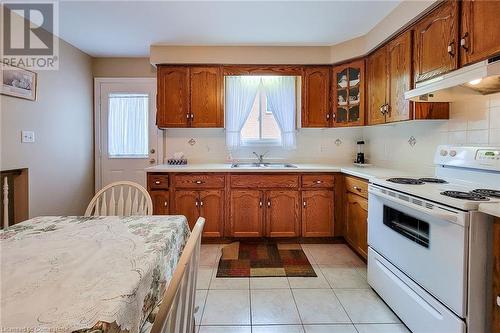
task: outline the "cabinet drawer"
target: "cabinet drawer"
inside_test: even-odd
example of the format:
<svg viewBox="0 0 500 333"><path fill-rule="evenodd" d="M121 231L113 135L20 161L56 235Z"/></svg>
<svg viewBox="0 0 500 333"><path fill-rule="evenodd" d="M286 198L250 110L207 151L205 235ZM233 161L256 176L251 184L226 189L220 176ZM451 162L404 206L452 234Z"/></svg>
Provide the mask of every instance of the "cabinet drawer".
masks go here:
<svg viewBox="0 0 500 333"><path fill-rule="evenodd" d="M182 188L223 188L225 184L225 175L203 174L193 173L190 174L175 175L173 184L174 183L175 187Z"/></svg>
<svg viewBox="0 0 500 333"><path fill-rule="evenodd" d="M168 184L168 179L169 179L168 175L164 174L148 174L148 187L151 189L168 189L169 185Z"/></svg>
<svg viewBox="0 0 500 333"><path fill-rule="evenodd" d="M231 175L231 187L236 188L293 188L298 187L299 181L299 175L271 175L251 174L249 175Z"/></svg>
<svg viewBox="0 0 500 333"><path fill-rule="evenodd" d="M345 179L345 183L346 191L359 195L365 198L369 197L368 196L368 182L354 177L346 176Z"/></svg>
<svg viewBox="0 0 500 333"><path fill-rule="evenodd" d="M302 178L302 187L311 188L332 188L334 185L334 176L332 175L303 175Z"/></svg>

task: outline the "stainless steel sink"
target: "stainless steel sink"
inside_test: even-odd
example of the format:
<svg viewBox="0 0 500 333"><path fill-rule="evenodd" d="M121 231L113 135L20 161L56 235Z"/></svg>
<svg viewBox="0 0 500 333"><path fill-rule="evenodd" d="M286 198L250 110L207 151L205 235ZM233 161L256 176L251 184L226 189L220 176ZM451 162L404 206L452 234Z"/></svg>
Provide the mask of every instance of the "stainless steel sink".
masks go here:
<svg viewBox="0 0 500 333"><path fill-rule="evenodd" d="M279 169L284 168L282 169L289 168L297 168L297 166L292 164L286 163L235 163L231 165L231 168L272 168Z"/></svg>

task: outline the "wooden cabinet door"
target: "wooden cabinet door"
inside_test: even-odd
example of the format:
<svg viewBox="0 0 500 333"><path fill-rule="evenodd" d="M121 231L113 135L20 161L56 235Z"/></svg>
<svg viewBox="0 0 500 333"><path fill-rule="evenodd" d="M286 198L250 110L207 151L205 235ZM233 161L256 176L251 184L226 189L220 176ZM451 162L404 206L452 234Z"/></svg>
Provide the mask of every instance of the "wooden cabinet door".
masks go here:
<svg viewBox="0 0 500 333"><path fill-rule="evenodd" d="M231 190L230 198L230 214L231 236L236 237L263 237L263 193L258 190Z"/></svg>
<svg viewBox="0 0 500 333"><path fill-rule="evenodd" d="M300 235L299 202L299 191L295 190L285 190L281 191L266 191L266 236L271 237L297 237Z"/></svg>
<svg viewBox="0 0 500 333"><path fill-rule="evenodd" d="M188 127L189 123L189 68L182 66L159 66L157 73L157 126L162 128L175 127Z"/></svg>
<svg viewBox="0 0 500 333"><path fill-rule="evenodd" d="M221 69L219 66L205 67L199 67L195 66L190 68L190 115L192 127L223 127L223 114L221 97L222 95L222 80Z"/></svg>
<svg viewBox="0 0 500 333"><path fill-rule="evenodd" d="M309 190L305 191L302 191L302 237L328 237L333 235L334 217L334 192L331 190Z"/></svg>
<svg viewBox="0 0 500 333"><path fill-rule="evenodd" d="M390 42L387 47L388 79L389 80L388 99L389 108L386 117L386 122L393 122L412 119L411 107L412 105L410 101L404 99L404 92L411 89L412 83L412 31L408 31Z"/></svg>
<svg viewBox="0 0 500 333"><path fill-rule="evenodd" d="M349 193L347 193L346 210L346 239L357 252L365 258L367 258L367 252L368 248L367 241L367 229L368 207L368 200L360 196Z"/></svg>
<svg viewBox="0 0 500 333"><path fill-rule="evenodd" d="M169 191L157 190L153 191L150 191L149 193L151 197L153 205L153 215L168 215L169 213Z"/></svg>
<svg viewBox="0 0 500 333"><path fill-rule="evenodd" d="M334 67L332 73L332 83L331 81L332 91L333 127L359 126L364 125L365 115L364 111L365 107L364 95L365 91L365 59Z"/></svg>
<svg viewBox="0 0 500 333"><path fill-rule="evenodd" d="M500 53L500 30L499 26L500 8L500 1L487 1L470 0L461 2L461 21L460 46L461 64L462 66L479 61Z"/></svg>
<svg viewBox="0 0 500 333"><path fill-rule="evenodd" d="M329 97L330 85L330 68L325 66L318 66L316 67L306 67L304 70L303 80L302 107L302 127L327 127L331 126L331 117Z"/></svg>
<svg viewBox="0 0 500 333"><path fill-rule="evenodd" d="M388 77L387 76L387 48L384 46L368 57L367 62L367 90L368 124L371 125L385 123L385 116L381 109L387 102Z"/></svg>
<svg viewBox="0 0 500 333"><path fill-rule="evenodd" d="M203 232L203 237L223 237L224 217L224 192L221 190L204 190L199 192L200 208L200 216L206 219L205 224Z"/></svg>
<svg viewBox="0 0 500 333"><path fill-rule="evenodd" d="M175 192L174 196L175 200L173 209L175 214L184 215L187 219L189 225L191 229L193 228L195 223L199 216L199 195L197 191L188 191L180 190Z"/></svg>
<svg viewBox="0 0 500 333"><path fill-rule="evenodd" d="M459 17L458 8L459 1L448 0L434 10L415 26L414 43L414 58L415 82L422 81L447 72L456 69L458 65L458 21Z"/></svg>
<svg viewBox="0 0 500 333"><path fill-rule="evenodd" d="M492 308L492 314L491 333L496 332L500 332L500 306L497 302L497 297L500 297L500 218L496 218L492 226L492 252L493 268L492 266L493 276L492 278L493 282L491 296L490 300Z"/></svg>

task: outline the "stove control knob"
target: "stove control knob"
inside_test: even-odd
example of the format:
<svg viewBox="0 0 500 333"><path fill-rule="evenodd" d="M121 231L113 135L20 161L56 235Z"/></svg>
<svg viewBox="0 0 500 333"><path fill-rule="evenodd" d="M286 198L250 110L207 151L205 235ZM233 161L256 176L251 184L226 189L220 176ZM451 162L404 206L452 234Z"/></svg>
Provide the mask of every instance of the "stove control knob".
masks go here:
<svg viewBox="0 0 500 333"><path fill-rule="evenodd" d="M449 154L451 157L455 157L457 153L455 150L451 150L449 153Z"/></svg>
<svg viewBox="0 0 500 333"><path fill-rule="evenodd" d="M443 150L440 151L440 155L443 156L447 156L448 152L448 151L443 149Z"/></svg>

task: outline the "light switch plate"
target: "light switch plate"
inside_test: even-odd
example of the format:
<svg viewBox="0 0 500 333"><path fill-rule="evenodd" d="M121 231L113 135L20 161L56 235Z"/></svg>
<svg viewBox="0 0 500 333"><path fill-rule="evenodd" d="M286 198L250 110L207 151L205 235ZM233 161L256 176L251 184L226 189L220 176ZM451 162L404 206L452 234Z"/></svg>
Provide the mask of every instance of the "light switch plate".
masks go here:
<svg viewBox="0 0 500 333"><path fill-rule="evenodd" d="M34 143L35 141L35 135L34 131L22 131L22 143Z"/></svg>

